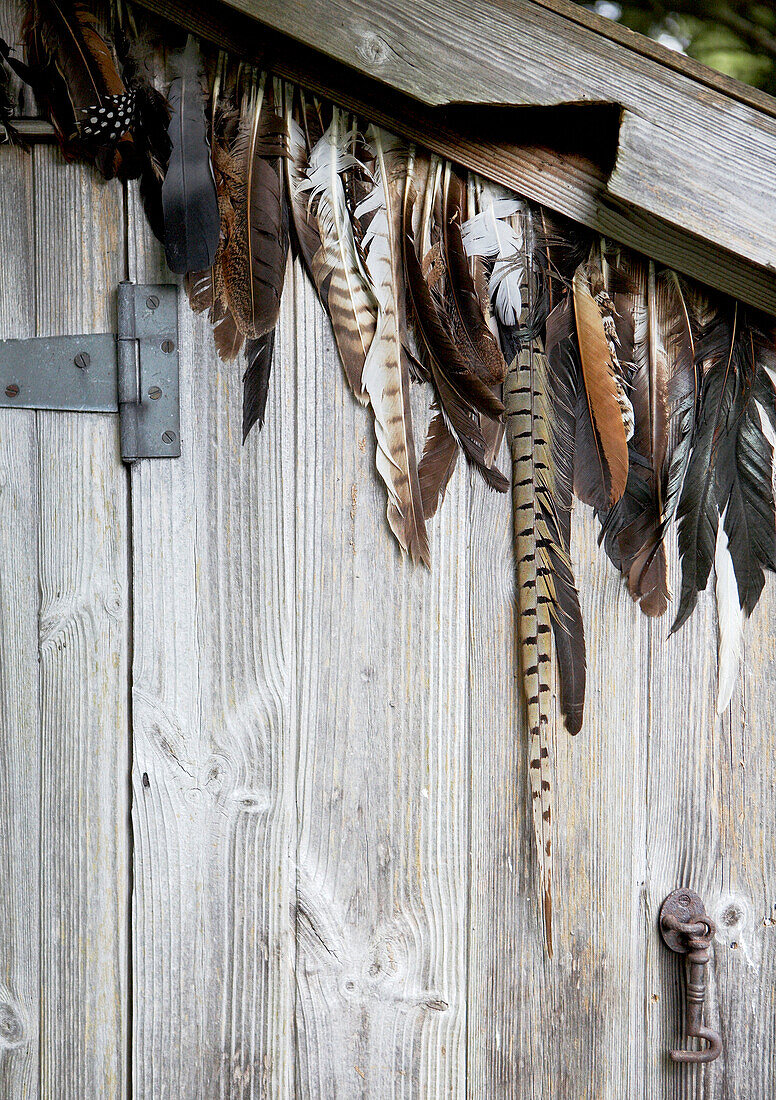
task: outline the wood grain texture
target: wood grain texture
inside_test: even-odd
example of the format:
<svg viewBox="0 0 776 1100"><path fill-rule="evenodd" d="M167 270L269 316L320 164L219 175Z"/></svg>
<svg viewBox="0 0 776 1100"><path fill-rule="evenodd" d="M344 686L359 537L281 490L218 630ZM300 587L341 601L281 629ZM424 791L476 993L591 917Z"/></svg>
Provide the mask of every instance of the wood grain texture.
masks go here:
<svg viewBox="0 0 776 1100"><path fill-rule="evenodd" d="M297 735L295 565L295 296L293 279L285 297L265 429L241 447L241 363L225 366L216 359L207 322L193 316L181 297L180 334L182 458L136 463L132 470L135 652L133 678L134 722L133 798L134 866L133 941L133 1084L135 1097L250 1097L291 1095L294 1033L295 773ZM137 279L169 281L133 190L130 211L130 271Z"/></svg>
<svg viewBox="0 0 776 1100"><path fill-rule="evenodd" d="M584 509L574 511L574 558L588 640L589 686L586 723L577 739L554 733L556 956L549 964L541 948L515 640L510 510L460 464L431 529L433 571L403 562L385 526L383 490L375 475L371 417L348 393L327 323L303 274L292 264L284 300L266 426L240 446L241 365L218 363L207 326L181 299L182 459L136 464L128 502L113 418L3 410L0 432L0 1098L129 1096L124 1059L131 1010L132 1090L135 1098L456 1097L533 1100L769 1100L776 1090L776 868L773 713L776 696L773 580L746 631L745 670L727 714L715 720L715 616L709 596L678 635L667 640L668 622L646 623L596 545L597 525ZM0 336L110 328L112 290L125 265L137 280L169 281L131 185L125 222L120 190L38 148L32 158L0 148L0 237L6 246L0 286ZM724 1058L705 1069L675 1067L665 1052L683 1041L681 969L659 940L656 914L665 895L682 883L699 889L718 925L707 1018L723 1033ZM133 882L131 983L126 952L128 641L130 595L134 641L132 713ZM133 593L128 589L127 524L131 525ZM421 437L424 392L413 389Z"/></svg>
<svg viewBox="0 0 776 1100"><path fill-rule="evenodd" d="M297 796L299 811L297 923L297 1095L321 1097L455 1097L465 1094L466 945L468 816L467 623L467 475L460 469L448 489L441 520L431 525L433 572L414 567L399 552L384 520L384 491L375 477L372 414L356 405L345 384L330 332L309 286L297 300L297 329L305 327L298 367L297 585L299 729ZM423 438L425 392L414 390L418 438Z"/></svg>
<svg viewBox="0 0 776 1100"><path fill-rule="evenodd" d="M126 931L129 854L127 827L129 596L127 546L127 474L120 460L116 416L41 412L37 416L38 539L41 803L40 880L41 902L41 1001L40 1096L45 1097L123 1096L125 1087L128 1004ZM115 288L124 271L123 199L120 187L103 185L88 169L65 163L56 149L40 147L35 150L35 290L38 335L115 330Z"/></svg>
<svg viewBox="0 0 776 1100"><path fill-rule="evenodd" d="M607 189L614 197L761 266L772 268L776 251L772 215L776 207L776 184L770 169L776 153L776 119L634 51L531 0L480 0L475 6L465 0L418 0L409 7L400 0L387 0L377 8L367 0L307 0L290 5L280 0L228 0L230 5L293 38L432 107L459 104L548 106L597 101L621 104L623 112L617 161Z"/></svg>
<svg viewBox="0 0 776 1100"><path fill-rule="evenodd" d="M11 1100L39 1095L38 1052L40 995L39 986L40 905L38 895L40 816L39 704L38 700L37 461L34 411L3 410L0 416L0 930L0 1095ZM0 288L0 331L3 336L25 338L35 333L33 233L33 176L31 159L18 150L7 150L0 157L0 239L3 243L4 258Z"/></svg>

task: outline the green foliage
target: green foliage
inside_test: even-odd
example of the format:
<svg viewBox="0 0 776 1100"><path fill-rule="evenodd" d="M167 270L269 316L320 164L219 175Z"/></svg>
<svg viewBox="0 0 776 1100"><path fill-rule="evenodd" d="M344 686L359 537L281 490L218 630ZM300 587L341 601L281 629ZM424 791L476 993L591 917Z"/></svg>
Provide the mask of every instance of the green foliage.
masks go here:
<svg viewBox="0 0 776 1100"><path fill-rule="evenodd" d="M776 10L772 5L741 0L621 0L615 3L608 0L597 0L583 5L618 20L632 29L678 49L717 70L776 95Z"/></svg>

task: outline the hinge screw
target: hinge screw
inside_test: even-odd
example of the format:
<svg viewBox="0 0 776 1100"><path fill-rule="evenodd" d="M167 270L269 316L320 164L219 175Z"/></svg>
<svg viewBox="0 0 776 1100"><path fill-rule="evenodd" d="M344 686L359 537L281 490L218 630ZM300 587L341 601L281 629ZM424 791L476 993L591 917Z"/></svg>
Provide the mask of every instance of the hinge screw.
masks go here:
<svg viewBox="0 0 776 1100"><path fill-rule="evenodd" d="M162 439L164 443L169 445L174 443L176 437L174 432L170 430L166 430L162 435Z"/></svg>
<svg viewBox="0 0 776 1100"><path fill-rule="evenodd" d="M162 390L158 386L154 386L149 389L148 393L148 397L152 400L157 400L161 398L162 394Z"/></svg>
<svg viewBox="0 0 776 1100"><path fill-rule="evenodd" d="M74 363L78 368L83 370L88 368L90 365L90 357L88 353L84 352L79 352L74 359Z"/></svg>
<svg viewBox="0 0 776 1100"><path fill-rule="evenodd" d="M160 302L159 298L154 295L150 295L146 300L146 306L151 310L155 310L159 306Z"/></svg>
<svg viewBox="0 0 776 1100"><path fill-rule="evenodd" d="M165 340L161 345L161 350L165 353L169 354L173 352L175 347L173 341L169 340Z"/></svg>
<svg viewBox="0 0 776 1100"><path fill-rule="evenodd" d="M6 387L5 393L7 397L12 398L18 396L19 392L19 386L15 384L11 384Z"/></svg>

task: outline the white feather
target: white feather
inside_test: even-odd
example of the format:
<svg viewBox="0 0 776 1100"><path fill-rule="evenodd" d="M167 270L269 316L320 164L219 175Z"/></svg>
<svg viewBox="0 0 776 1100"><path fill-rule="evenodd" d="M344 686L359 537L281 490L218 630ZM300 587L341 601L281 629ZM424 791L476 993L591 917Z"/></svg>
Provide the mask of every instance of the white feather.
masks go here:
<svg viewBox="0 0 776 1100"><path fill-rule="evenodd" d="M467 255L496 260L488 283L491 297L495 299L495 309L500 321L507 326L517 325L522 309L521 285L524 279L524 267L522 255L523 238L521 225L517 218L522 206L521 201L495 185L483 185L480 201L480 212L462 224L462 239Z"/></svg>
<svg viewBox="0 0 776 1100"><path fill-rule="evenodd" d="M739 595L732 557L729 551L727 535L724 528L727 506L718 523L715 553L715 585L718 625L718 693L716 709L719 715L729 704L738 674L741 653L744 615L740 605Z"/></svg>

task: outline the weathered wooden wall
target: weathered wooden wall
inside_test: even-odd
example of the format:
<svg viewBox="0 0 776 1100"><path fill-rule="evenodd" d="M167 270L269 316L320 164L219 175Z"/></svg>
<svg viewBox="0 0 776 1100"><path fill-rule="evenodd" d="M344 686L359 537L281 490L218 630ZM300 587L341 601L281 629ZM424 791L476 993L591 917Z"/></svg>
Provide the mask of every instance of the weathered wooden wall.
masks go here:
<svg viewBox="0 0 776 1100"><path fill-rule="evenodd" d="M383 491L375 475L371 419L346 390L326 320L299 269L291 268L283 310L267 423L243 448L240 442L240 368L217 362L207 328L180 299L183 457L121 467L114 417L12 411L0 415L0 1100L114 1098L504 1098L508 1100L770 1100L776 1090L776 858L774 585L770 584L747 633L744 675L726 715L715 722L715 618L709 597L677 637L639 615L598 550L590 516L576 517L575 554L590 649L588 721L578 739L556 734L557 956L545 959L538 933L514 637L510 507L459 468L433 528L433 571L402 562L385 524ZM115 283L125 274L146 281L169 279L134 196L38 147L31 156L0 148L0 337L112 327ZM672 1066L665 1051L680 1040L679 966L660 944L655 920L662 898L680 883L698 888L718 924L708 1016L724 1035L724 1058L705 1069Z"/></svg>

